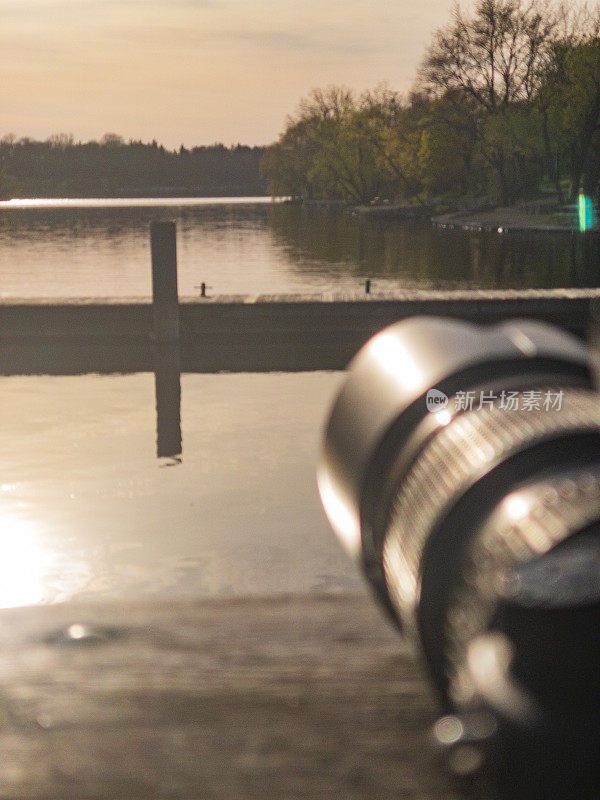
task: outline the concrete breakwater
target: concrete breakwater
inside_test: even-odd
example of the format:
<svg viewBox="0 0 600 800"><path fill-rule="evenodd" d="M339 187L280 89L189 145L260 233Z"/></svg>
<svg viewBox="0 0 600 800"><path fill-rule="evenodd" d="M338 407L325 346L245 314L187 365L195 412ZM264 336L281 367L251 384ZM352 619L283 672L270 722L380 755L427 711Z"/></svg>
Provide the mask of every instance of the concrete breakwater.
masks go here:
<svg viewBox="0 0 600 800"><path fill-rule="evenodd" d="M356 351L377 331L399 319L414 315L438 315L489 323L517 317L536 318L557 324L584 338L600 316L600 289L577 290L473 291L430 292L416 291L395 294L292 296L237 296L183 299L179 304L180 338L177 344L182 372L343 370ZM5 374L26 373L128 372L153 370L157 345L153 330L153 304L145 301L38 302L0 301L0 372Z"/></svg>

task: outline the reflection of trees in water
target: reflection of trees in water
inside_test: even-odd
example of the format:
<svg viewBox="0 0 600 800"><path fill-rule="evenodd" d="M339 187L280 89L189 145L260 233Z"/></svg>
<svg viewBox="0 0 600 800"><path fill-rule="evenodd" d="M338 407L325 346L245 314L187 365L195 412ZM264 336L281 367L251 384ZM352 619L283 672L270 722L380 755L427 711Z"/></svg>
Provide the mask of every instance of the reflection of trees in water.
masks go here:
<svg viewBox="0 0 600 800"><path fill-rule="evenodd" d="M274 252L265 252L265 258L272 259L274 271L280 266L282 249L287 255L285 265L308 283L316 277L331 282L346 279L386 279L408 287L457 287L506 288L599 286L600 235L556 232L474 233L436 229L424 222L403 223L318 208L281 204L273 205L59 208L16 209L0 211L0 243L25 248L30 260L41 259L53 269L60 254L74 243L86 245L68 256L71 264L91 260L104 245L114 256L114 269L121 269L123 262L142 264L148 240L150 220L177 220L179 242L191 252L202 241L214 242L215 253L243 231L258 231L262 237L267 225L274 245ZM7 256L5 270L13 269Z"/></svg>
<svg viewBox="0 0 600 800"><path fill-rule="evenodd" d="M277 244L287 252L299 271L319 272L327 277L356 276L398 280L405 284L428 287L531 288L598 286L600 238L597 234L580 235L567 232L517 232L500 234L493 232L468 232L438 229L426 223L402 222L353 215L342 211L291 205L274 205L270 210L270 227Z"/></svg>
<svg viewBox="0 0 600 800"><path fill-rule="evenodd" d="M60 208L18 208L0 211L0 238L35 241L39 237L80 239L101 237L113 240L138 238L148 239L150 222L176 219L180 233L194 230L202 226L229 228L251 224L264 224L268 213L267 206L208 205L204 206L158 206L85 207L67 206Z"/></svg>

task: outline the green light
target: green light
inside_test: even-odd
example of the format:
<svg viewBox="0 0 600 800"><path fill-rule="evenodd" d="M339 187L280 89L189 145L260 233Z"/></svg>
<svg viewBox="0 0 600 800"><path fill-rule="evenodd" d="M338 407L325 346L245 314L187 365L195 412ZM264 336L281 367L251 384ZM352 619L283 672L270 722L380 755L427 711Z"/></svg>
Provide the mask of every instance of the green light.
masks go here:
<svg viewBox="0 0 600 800"><path fill-rule="evenodd" d="M593 211L591 198L585 195L581 192L578 198L579 222L580 232L585 232L593 226Z"/></svg>

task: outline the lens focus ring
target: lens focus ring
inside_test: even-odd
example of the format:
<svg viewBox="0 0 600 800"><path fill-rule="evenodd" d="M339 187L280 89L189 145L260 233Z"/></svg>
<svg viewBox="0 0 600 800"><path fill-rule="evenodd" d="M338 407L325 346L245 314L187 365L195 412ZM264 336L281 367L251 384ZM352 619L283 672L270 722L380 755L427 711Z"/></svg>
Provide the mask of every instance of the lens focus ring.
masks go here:
<svg viewBox="0 0 600 800"><path fill-rule="evenodd" d="M418 455L405 476L391 504L383 553L383 562L388 592L404 629L417 639L416 609L420 599L422 562L423 553L429 537L457 501L482 477L511 456L542 442L581 432L596 432L600 427L600 408L596 394L581 390L564 390L561 408L541 412L524 409L507 410L494 406L460 414L430 440Z"/></svg>

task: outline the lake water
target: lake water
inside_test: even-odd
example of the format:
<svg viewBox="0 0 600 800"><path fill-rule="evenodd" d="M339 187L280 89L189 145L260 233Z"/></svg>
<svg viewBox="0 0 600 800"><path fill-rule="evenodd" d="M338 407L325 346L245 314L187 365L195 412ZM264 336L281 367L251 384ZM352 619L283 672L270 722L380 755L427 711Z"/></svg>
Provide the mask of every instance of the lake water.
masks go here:
<svg viewBox="0 0 600 800"><path fill-rule="evenodd" d="M153 596L193 598L359 590L364 585L328 527L316 493L315 468L322 425L341 376L336 373L204 375L180 374L177 367L147 374L62 377L27 375L0 378L0 607L81 599ZM149 225L152 220L177 220L180 296L197 295L200 282L207 282L213 294L278 294L360 289L367 276L377 288L578 286L596 284L595 262L581 240L558 234L473 234L435 230L424 224L401 224L256 199L250 200L32 201L0 204L0 297L147 298L151 295Z"/></svg>
<svg viewBox="0 0 600 800"><path fill-rule="evenodd" d="M71 600L138 599L148 596L187 599L292 593L356 591L364 588L360 576L338 544L325 519L316 488L315 469L323 422L341 378L340 373L181 375L181 455L171 458L157 457L157 419L154 376L150 373L112 376L87 375L72 377L26 376L0 377L0 608ZM166 412L179 425L179 406Z"/></svg>
<svg viewBox="0 0 600 800"><path fill-rule="evenodd" d="M472 233L434 229L430 224L397 222L353 216L347 213L270 202L267 198L186 199L9 201L0 203L0 298L52 298L151 297L149 227L152 220L176 220L178 233L179 290L182 297L198 295L201 282L208 284L210 294L298 294L337 290L359 290L367 277L373 281L373 291L400 288L540 288L598 286L598 246L568 233Z"/></svg>

